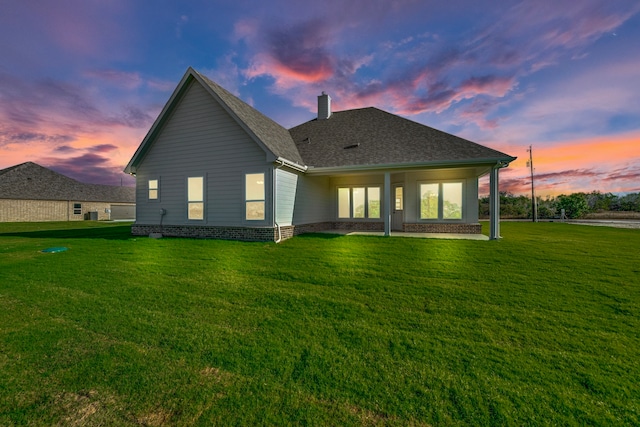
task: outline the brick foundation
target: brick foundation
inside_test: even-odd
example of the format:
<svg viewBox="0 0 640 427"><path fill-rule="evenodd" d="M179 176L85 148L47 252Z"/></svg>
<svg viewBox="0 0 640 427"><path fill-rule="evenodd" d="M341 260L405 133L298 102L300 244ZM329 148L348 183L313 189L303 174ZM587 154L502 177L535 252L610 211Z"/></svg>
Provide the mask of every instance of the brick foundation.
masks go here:
<svg viewBox="0 0 640 427"><path fill-rule="evenodd" d="M384 222L333 222L331 229L338 230L361 231L384 231Z"/></svg>
<svg viewBox="0 0 640 427"><path fill-rule="evenodd" d="M158 225L144 225L134 224L132 227L132 235L141 236L146 236L152 233L159 233L165 237L211 238L215 239L253 241L275 241L277 238L277 229L268 227L253 228L245 227L194 226L181 226L165 225L161 227Z"/></svg>
<svg viewBox="0 0 640 427"><path fill-rule="evenodd" d="M329 230L370 231L384 231L384 222L322 222L310 224L282 226L279 233L277 227L261 227L257 228L245 227L199 226L150 225L134 224L132 228L132 235L139 236L147 236L152 233L159 233L166 237L210 238L215 239L253 241L282 241L298 235ZM436 233L448 233L481 234L481 224L437 223L404 223L403 232Z"/></svg>
<svg viewBox="0 0 640 427"><path fill-rule="evenodd" d="M476 224L456 223L403 223L403 232L426 233L445 233L468 234L481 234L481 224L477 223Z"/></svg>

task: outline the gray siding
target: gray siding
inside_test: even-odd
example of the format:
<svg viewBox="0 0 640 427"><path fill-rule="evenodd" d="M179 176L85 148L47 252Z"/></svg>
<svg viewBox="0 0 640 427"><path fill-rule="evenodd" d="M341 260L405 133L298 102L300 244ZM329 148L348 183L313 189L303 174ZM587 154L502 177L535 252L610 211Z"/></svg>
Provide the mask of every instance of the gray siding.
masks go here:
<svg viewBox="0 0 640 427"><path fill-rule="evenodd" d="M276 175L276 222L281 226L292 225L298 180L298 174L280 169L276 169L275 177Z"/></svg>
<svg viewBox="0 0 640 427"><path fill-rule="evenodd" d="M272 223L272 209L270 201L272 165L267 162L266 154L260 147L212 97L199 83L193 81L165 123L157 138L137 169L137 186L136 197L137 203L136 222L140 224L159 224L161 208L167 210L162 223L169 225L195 224L225 226L239 226L248 225L244 220L244 173L265 172L266 189L266 221L250 225L267 225ZM187 216L187 180L188 176L205 176L205 221L188 221ZM148 200L148 179L159 179L159 200Z"/></svg>
<svg viewBox="0 0 640 427"><path fill-rule="evenodd" d="M332 221L334 217L332 209L332 192L329 183L329 177L323 176L307 176L300 174L298 180L293 218L293 225L309 224L321 222Z"/></svg>

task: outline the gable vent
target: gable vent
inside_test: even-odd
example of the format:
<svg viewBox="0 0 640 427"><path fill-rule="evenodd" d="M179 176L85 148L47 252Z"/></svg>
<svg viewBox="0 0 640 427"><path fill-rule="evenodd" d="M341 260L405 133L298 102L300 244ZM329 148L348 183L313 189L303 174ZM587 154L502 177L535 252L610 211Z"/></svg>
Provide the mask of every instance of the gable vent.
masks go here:
<svg viewBox="0 0 640 427"><path fill-rule="evenodd" d="M318 119L321 120L328 119L331 115L331 97L323 91L321 95L318 98Z"/></svg>

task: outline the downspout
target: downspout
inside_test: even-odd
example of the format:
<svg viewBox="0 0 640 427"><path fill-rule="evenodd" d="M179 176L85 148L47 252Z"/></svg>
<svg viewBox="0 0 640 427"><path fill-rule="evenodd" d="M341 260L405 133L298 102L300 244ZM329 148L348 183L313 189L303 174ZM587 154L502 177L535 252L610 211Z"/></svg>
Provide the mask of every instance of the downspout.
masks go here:
<svg viewBox="0 0 640 427"><path fill-rule="evenodd" d="M273 198L272 196L273 204L273 216L274 222L277 228L278 236L277 240L275 242L277 245L282 239L281 234L281 230L280 226L277 221L276 215L277 199L277 170L283 167L285 164L284 160L279 157L276 161L281 163L274 171L273 184Z"/></svg>

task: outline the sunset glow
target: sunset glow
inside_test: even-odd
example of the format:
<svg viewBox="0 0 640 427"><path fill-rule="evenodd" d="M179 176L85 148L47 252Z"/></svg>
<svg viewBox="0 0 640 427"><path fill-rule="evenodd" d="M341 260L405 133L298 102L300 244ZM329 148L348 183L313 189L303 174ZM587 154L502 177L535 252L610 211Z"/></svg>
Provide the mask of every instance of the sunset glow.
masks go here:
<svg viewBox="0 0 640 427"><path fill-rule="evenodd" d="M184 4L166 1L42 2L27 0L4 4L0 23L0 147L0 169L30 160L85 182L133 186L134 179L121 172L188 67L194 67L287 128L314 118L317 95L324 91L331 95L333 110L373 106L519 157L501 173L500 190L518 194L530 194L529 149L532 145L537 195L544 196L581 191L640 192L640 49L640 3L634 0L587 0L575 2L505 0L499 3L484 1L441 2L402 0L379 2L330 0L317 4L290 0L225 2L196 0Z"/></svg>

